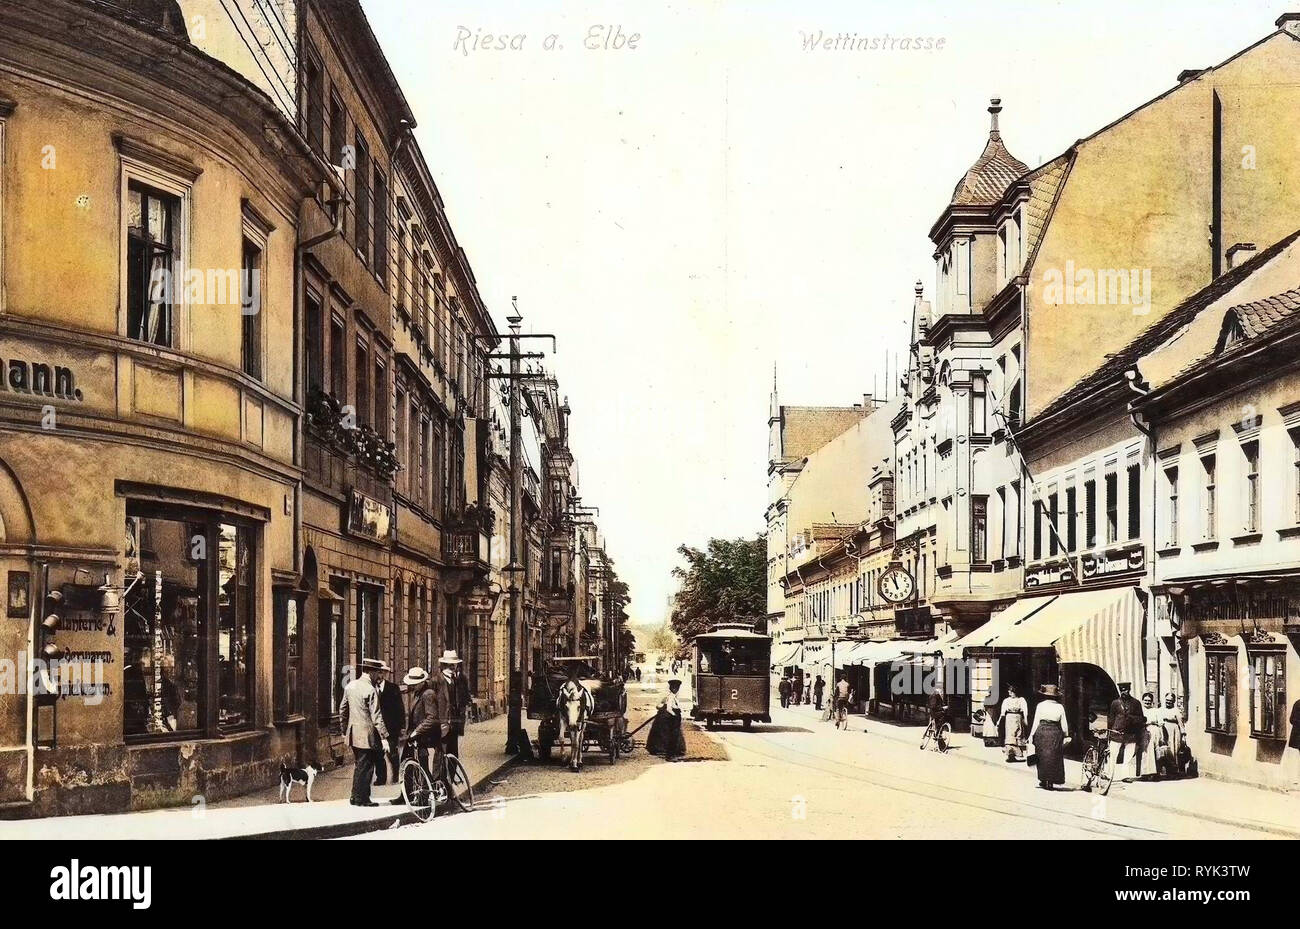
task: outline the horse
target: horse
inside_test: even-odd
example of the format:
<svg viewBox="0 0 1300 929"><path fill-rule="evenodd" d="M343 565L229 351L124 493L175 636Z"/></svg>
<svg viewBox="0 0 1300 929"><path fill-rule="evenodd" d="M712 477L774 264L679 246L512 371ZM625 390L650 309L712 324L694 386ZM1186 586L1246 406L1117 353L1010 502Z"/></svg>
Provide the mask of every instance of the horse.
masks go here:
<svg viewBox="0 0 1300 929"><path fill-rule="evenodd" d="M560 722L566 737L570 742L571 749L568 764L571 771L578 772L582 766L582 756L587 720L595 708L594 698L587 687L576 681L568 681L561 689L557 699Z"/></svg>

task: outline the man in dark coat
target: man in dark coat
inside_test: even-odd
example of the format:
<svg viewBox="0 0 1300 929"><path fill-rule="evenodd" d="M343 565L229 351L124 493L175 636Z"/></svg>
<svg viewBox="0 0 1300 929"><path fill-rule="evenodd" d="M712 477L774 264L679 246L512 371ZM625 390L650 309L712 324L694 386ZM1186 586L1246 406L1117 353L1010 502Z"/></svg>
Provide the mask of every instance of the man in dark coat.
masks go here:
<svg viewBox="0 0 1300 929"><path fill-rule="evenodd" d="M818 711L822 709L823 697L825 686L825 682L821 675L818 675L814 683L813 692L815 703L815 707Z"/></svg>
<svg viewBox="0 0 1300 929"><path fill-rule="evenodd" d="M455 650L445 650L439 661L441 676L449 683L452 698L451 711L449 720L451 731L447 738L446 747L450 754L459 756L459 737L464 734L467 710L472 698L467 680L463 670L463 663Z"/></svg>
<svg viewBox="0 0 1300 929"><path fill-rule="evenodd" d="M792 689L792 683L790 677L782 677L779 683L778 688L782 708L788 708L790 704L790 700Z"/></svg>
<svg viewBox="0 0 1300 929"><path fill-rule="evenodd" d="M1129 764L1129 755L1137 753L1141 737L1145 727L1145 713L1142 705L1131 695L1131 682L1120 682L1118 686L1119 694L1111 703L1108 710L1109 771L1111 779L1114 780L1116 764Z"/></svg>
<svg viewBox="0 0 1300 929"><path fill-rule="evenodd" d="M802 701L804 686L803 676L797 674L793 680L793 698L792 702L798 706Z"/></svg>
<svg viewBox="0 0 1300 929"><path fill-rule="evenodd" d="M432 773L436 773L446 736L450 730L450 715L452 711L452 695L450 687L441 675L431 678L422 668L412 667L402 682L410 689L411 703L407 721L408 738L415 748L416 757L424 767ZM430 768L431 760L435 766Z"/></svg>
<svg viewBox="0 0 1300 929"><path fill-rule="evenodd" d="M387 781L387 774L391 770L393 783L397 781L397 770L399 762L398 749L401 732L403 731L406 715L403 700L398 685L387 676L391 673L391 668L382 662L382 675L377 686L379 692L380 712L388 733L386 742L384 763L377 764L375 785L384 785Z"/></svg>

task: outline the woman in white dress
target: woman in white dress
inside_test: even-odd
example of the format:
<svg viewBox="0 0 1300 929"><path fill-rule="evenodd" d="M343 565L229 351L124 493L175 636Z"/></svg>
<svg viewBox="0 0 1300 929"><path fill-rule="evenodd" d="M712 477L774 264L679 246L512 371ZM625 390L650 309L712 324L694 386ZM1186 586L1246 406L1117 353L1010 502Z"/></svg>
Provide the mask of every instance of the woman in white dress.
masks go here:
<svg viewBox="0 0 1300 929"><path fill-rule="evenodd" d="M997 725L1005 725L1006 762L1011 763L1025 758L1027 742L1026 736L1029 713L1026 700L1019 695L1015 687L1008 685L1008 695L1001 704L1000 713Z"/></svg>
<svg viewBox="0 0 1300 929"><path fill-rule="evenodd" d="M1173 771L1179 772L1179 758L1184 738L1184 730L1181 715L1178 709L1176 695L1172 692L1165 694L1165 706L1159 710L1159 714L1165 739L1169 748L1170 765Z"/></svg>
<svg viewBox="0 0 1300 929"><path fill-rule="evenodd" d="M1155 693L1145 692L1142 700L1145 722L1141 743L1141 751L1139 756L1137 773L1139 779L1159 778L1159 771L1157 761L1159 748L1164 740L1164 729L1161 709L1155 705Z"/></svg>

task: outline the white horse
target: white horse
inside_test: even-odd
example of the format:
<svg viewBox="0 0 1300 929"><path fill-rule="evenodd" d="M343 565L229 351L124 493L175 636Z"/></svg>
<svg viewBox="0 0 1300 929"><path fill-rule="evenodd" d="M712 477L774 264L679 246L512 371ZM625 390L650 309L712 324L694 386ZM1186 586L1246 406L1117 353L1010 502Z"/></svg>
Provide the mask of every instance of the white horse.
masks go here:
<svg viewBox="0 0 1300 929"><path fill-rule="evenodd" d="M561 688L557 698L556 705L566 738L570 741L571 750L568 763L571 771L578 772L582 766L582 756L587 720L595 708L594 698L589 689L577 680L569 680Z"/></svg>

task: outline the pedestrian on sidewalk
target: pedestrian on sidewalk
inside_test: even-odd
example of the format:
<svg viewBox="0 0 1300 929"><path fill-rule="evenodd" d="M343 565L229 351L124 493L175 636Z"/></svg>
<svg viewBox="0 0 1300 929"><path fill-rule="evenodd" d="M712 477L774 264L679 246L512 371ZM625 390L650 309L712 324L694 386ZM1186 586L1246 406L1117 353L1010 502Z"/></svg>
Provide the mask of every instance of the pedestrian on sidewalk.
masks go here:
<svg viewBox="0 0 1300 929"><path fill-rule="evenodd" d="M449 754L459 757L459 737L464 733L467 708L472 699L466 678L463 673L463 662L455 650L445 650L439 660L439 664L442 676L450 689L451 699L450 715L448 721L450 728L446 741L446 748Z"/></svg>
<svg viewBox="0 0 1300 929"><path fill-rule="evenodd" d="M1026 700L1020 696L1014 686L1009 685L1007 689L1008 693L1001 706L997 726L1004 726L1004 743L1006 751L1006 762L1011 763L1025 759L1027 740L1026 736L1029 713Z"/></svg>
<svg viewBox="0 0 1300 929"><path fill-rule="evenodd" d="M813 689L815 701L815 708L820 711L823 703L823 695L825 687L825 682L820 673L816 678Z"/></svg>
<svg viewBox="0 0 1300 929"><path fill-rule="evenodd" d="M396 784L399 760L398 747L406 716L404 703L399 688L395 682L390 679L391 669L386 663L381 662L382 672L377 684L381 715L388 733L385 743L384 757L377 766L375 785L381 786L391 781Z"/></svg>
<svg viewBox="0 0 1300 929"><path fill-rule="evenodd" d="M364 659L361 663L361 674L345 687L339 706L339 713L344 725L344 736L354 755L354 769L350 803L355 806L372 807L378 805L370 799L371 786L377 764L381 763L388 735L382 716L376 683L382 674L382 662L374 659Z"/></svg>
<svg viewBox="0 0 1300 929"><path fill-rule="evenodd" d="M682 726L682 710L677 695L682 682L675 678L669 681L669 689L658 705L646 744L647 752L656 755L662 755L671 761L677 760L685 755L686 748Z"/></svg>
<svg viewBox="0 0 1300 929"><path fill-rule="evenodd" d="M1169 770L1181 776L1183 773L1181 760L1185 736L1181 715L1177 707L1177 698L1173 692L1168 692L1165 696L1165 706L1159 710L1159 716L1165 740L1169 750Z"/></svg>
<svg viewBox="0 0 1300 929"><path fill-rule="evenodd" d="M1059 692L1056 684L1044 684L1038 689L1041 699L1036 708L1030 738L1034 747L1039 785L1041 789L1052 790L1054 785L1065 783L1064 747L1069 741L1068 723L1064 708L1059 702Z"/></svg>
<svg viewBox="0 0 1300 929"><path fill-rule="evenodd" d="M793 680L793 702L797 707L802 701L803 689L803 676L797 674Z"/></svg>
<svg viewBox="0 0 1300 929"><path fill-rule="evenodd" d="M1165 739L1160 709L1156 706L1154 693L1149 691L1144 694L1142 699L1143 715L1143 729L1140 742L1141 750L1138 761L1138 780L1151 779L1160 780L1160 766L1159 762L1162 745Z"/></svg>
<svg viewBox="0 0 1300 929"><path fill-rule="evenodd" d="M787 676L783 676L779 683L778 688L779 695L782 708L788 708L790 704L790 699L792 691L792 684L791 679Z"/></svg>
<svg viewBox="0 0 1300 929"><path fill-rule="evenodd" d="M1111 781L1115 779L1117 765L1135 763L1129 760L1129 756L1137 753L1140 739L1145 723L1145 718L1142 706L1131 696L1131 683L1121 681L1118 685L1119 695L1111 703L1108 709L1109 774Z"/></svg>

